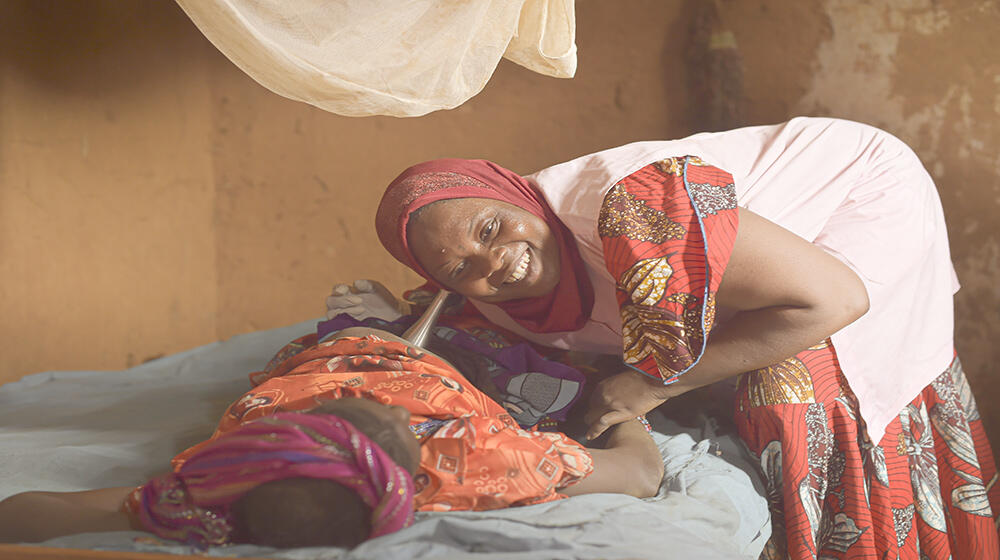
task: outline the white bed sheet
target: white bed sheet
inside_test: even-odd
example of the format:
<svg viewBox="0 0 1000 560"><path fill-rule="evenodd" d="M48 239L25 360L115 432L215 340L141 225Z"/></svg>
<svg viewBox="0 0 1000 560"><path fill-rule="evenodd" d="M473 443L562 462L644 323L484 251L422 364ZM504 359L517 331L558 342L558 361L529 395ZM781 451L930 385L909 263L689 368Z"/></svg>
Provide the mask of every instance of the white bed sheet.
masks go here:
<svg viewBox="0 0 1000 560"><path fill-rule="evenodd" d="M352 550L317 548L280 551L247 545L210 549L207 555L289 558L444 559L679 558L720 559L757 558L771 533L767 505L751 477L756 475L734 438L695 441L690 434L670 429L672 436L653 432L664 457L667 474L657 497L645 500L614 494L585 495L548 504L486 512L419 514L413 527L369 542ZM287 327L247 334L121 371L43 372L0 387L0 498L26 490L70 491L112 486L136 485L166 469L173 454L209 436L226 405L250 388L246 373L259 369L286 342L314 328L315 320ZM147 533L126 532L78 535L51 540L42 545L111 550L193 553L191 548L155 539ZM728 462L715 455L720 447Z"/></svg>

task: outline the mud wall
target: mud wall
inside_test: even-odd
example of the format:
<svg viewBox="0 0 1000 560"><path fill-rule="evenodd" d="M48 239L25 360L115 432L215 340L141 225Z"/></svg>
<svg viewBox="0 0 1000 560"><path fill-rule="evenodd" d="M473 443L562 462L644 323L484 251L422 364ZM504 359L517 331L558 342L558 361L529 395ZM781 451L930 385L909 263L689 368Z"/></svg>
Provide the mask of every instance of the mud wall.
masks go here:
<svg viewBox="0 0 1000 560"><path fill-rule="evenodd" d="M747 2L723 1L725 22L734 33L744 59L744 110L749 122L773 122L796 114L834 116L870 123L892 132L913 147L938 185L948 224L953 260L962 288L956 295L956 345L995 447L1000 441L1000 392L996 375L1000 362L1000 165L1000 51L994 41L1000 27L1000 2L972 0L895 0L880 2L829 0L796 3L776 1Z"/></svg>

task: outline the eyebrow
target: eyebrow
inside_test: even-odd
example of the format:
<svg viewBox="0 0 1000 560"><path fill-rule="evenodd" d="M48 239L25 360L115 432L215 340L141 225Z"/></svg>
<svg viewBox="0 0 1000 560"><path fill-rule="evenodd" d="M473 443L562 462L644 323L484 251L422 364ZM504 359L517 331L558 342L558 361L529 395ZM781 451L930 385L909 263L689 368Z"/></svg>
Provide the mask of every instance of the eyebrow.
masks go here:
<svg viewBox="0 0 1000 560"><path fill-rule="evenodd" d="M468 226L467 233L469 236L474 236L474 230L476 225L480 220L481 212L473 217L470 221Z"/></svg>

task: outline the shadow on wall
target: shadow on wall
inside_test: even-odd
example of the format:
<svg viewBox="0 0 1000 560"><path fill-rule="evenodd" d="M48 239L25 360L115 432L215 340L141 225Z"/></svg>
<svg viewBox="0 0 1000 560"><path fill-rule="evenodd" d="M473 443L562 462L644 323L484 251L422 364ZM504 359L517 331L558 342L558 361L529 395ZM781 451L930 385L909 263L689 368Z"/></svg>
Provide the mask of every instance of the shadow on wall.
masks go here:
<svg viewBox="0 0 1000 560"><path fill-rule="evenodd" d="M730 130L746 125L743 83L744 66L741 52L728 21L732 16L727 16L725 9L719 0L689 0L686 4L685 33L687 37L686 66L690 79L690 110L696 121L696 128L692 133ZM665 53L665 60L671 60L675 53Z"/></svg>
<svg viewBox="0 0 1000 560"><path fill-rule="evenodd" d="M151 10L146 2L62 2L51 0L5 0L4 17L0 19L0 43L11 56L2 56L6 64L20 76L51 91L69 95L94 96L112 90L148 88L163 76L156 64L145 64L138 58L149 49L135 48L141 45L156 44L167 50L178 41L178 35L190 33L203 37L173 3L165 3L164 9ZM91 73L92 80L79 80L81 72ZM155 16L159 25L149 26L150 16ZM175 60L174 65L185 65L185 60Z"/></svg>

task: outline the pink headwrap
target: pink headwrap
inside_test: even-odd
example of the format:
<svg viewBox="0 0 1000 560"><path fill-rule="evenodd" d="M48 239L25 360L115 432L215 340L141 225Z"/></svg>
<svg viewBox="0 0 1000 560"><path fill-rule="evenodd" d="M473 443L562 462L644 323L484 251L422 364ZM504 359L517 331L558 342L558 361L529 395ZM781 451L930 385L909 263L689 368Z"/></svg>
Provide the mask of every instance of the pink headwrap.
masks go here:
<svg viewBox="0 0 1000 560"><path fill-rule="evenodd" d="M594 296L589 277L572 234L558 218L538 191L524 178L494 163L485 160L437 159L412 166L399 175L386 189L376 215L376 229L383 246L398 260L412 269L433 284L438 285L411 254L407 238L407 225L412 214L420 208L440 200L466 198L483 198L503 201L517 206L544 220L556 238L560 249L560 282L551 293L540 297L503 302L496 304L522 326L533 332L554 332L579 330L589 318L593 306Z"/></svg>
<svg viewBox="0 0 1000 560"><path fill-rule="evenodd" d="M296 477L305 477L329 480L353 489L372 512L370 538L388 534L410 525L413 520L414 483L409 473L393 461L381 448L348 422L336 416L322 414L278 413L273 416L246 423L234 431L220 436L188 459L178 471L149 481L142 489L139 515L144 526L156 535L202 547L229 543L232 537L231 504L255 487L270 481Z"/></svg>

